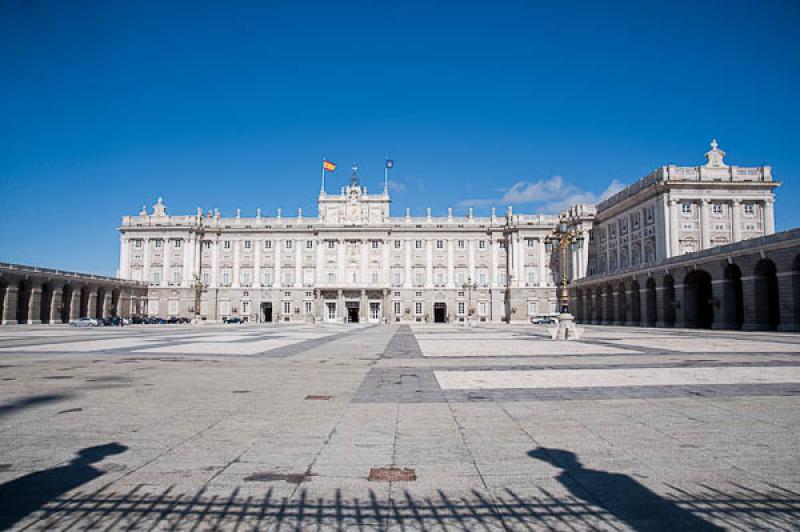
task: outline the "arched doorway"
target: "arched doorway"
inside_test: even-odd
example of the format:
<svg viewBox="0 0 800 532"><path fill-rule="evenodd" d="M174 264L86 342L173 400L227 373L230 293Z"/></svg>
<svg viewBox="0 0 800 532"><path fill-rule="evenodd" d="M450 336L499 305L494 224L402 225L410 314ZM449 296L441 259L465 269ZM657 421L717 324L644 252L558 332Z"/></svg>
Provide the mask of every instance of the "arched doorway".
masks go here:
<svg viewBox="0 0 800 532"><path fill-rule="evenodd" d="M51 323L51 314L53 299L53 294L54 290L52 284L46 283L42 285L41 293L40 312L39 320L44 324Z"/></svg>
<svg viewBox="0 0 800 532"><path fill-rule="evenodd" d="M605 302L604 317L603 323L611 325L614 321L614 302L613 289L611 284L608 284L605 290L606 298Z"/></svg>
<svg viewBox="0 0 800 532"><path fill-rule="evenodd" d="M112 291L110 314L115 317L122 314L120 307L120 303L121 289L119 288L114 288Z"/></svg>
<svg viewBox="0 0 800 532"><path fill-rule="evenodd" d="M754 304L755 310L755 320L759 325L759 329L777 330L780 320L780 315L777 274L775 263L768 259L762 259L756 265L754 270L753 289Z"/></svg>
<svg viewBox="0 0 800 532"><path fill-rule="evenodd" d="M662 282L663 300L662 308L663 318L663 327L674 327L676 316L674 280L671 275L665 275Z"/></svg>
<svg viewBox="0 0 800 532"><path fill-rule="evenodd" d="M98 318L105 318L105 304L106 289L101 287L97 291L97 297L95 305L96 307L95 312L96 312L95 316Z"/></svg>
<svg viewBox="0 0 800 532"><path fill-rule="evenodd" d="M709 273L703 270L694 270L686 275L684 279L684 300L683 304L684 316L684 326L690 328L711 328L713 321L713 299L711 281L711 277Z"/></svg>
<svg viewBox="0 0 800 532"><path fill-rule="evenodd" d="M727 328L741 329L744 319L743 294L742 289L741 272L739 268L736 264L728 264L724 270L723 281L722 321L722 325Z"/></svg>
<svg viewBox="0 0 800 532"><path fill-rule="evenodd" d="M626 287L624 283L620 283L617 290L617 294L615 323L621 325L625 324L628 319L627 312L627 300Z"/></svg>
<svg viewBox="0 0 800 532"><path fill-rule="evenodd" d="M640 325L642 321L641 313L640 294L640 286L637 280L634 280L631 284L630 316L630 322L634 325Z"/></svg>
<svg viewBox="0 0 800 532"><path fill-rule="evenodd" d="M79 317L92 317L90 314L90 302L91 290L88 286L84 286L81 288L80 307Z"/></svg>
<svg viewBox="0 0 800 532"><path fill-rule="evenodd" d="M29 313L29 306L32 286L30 282L26 281L21 281L18 286L17 301L17 324L26 324L30 318Z"/></svg>
<svg viewBox="0 0 800 532"><path fill-rule="evenodd" d="M70 319L72 302L72 298L74 289L72 285L68 284L65 284L62 289L62 296L61 319L62 323L69 323Z"/></svg>

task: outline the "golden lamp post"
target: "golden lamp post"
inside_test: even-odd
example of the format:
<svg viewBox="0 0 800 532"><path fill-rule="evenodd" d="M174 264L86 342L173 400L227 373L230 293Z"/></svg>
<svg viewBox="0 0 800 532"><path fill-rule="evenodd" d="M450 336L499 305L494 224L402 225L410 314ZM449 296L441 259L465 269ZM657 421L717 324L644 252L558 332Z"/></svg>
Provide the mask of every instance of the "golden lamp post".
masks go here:
<svg viewBox="0 0 800 532"><path fill-rule="evenodd" d="M560 251L560 258L561 278L559 300L561 314L569 314L568 279L567 249L575 249L576 246L581 246L584 239L583 232L576 229L570 229L565 219L563 217L554 230L545 239L546 249L549 255L556 246Z"/></svg>

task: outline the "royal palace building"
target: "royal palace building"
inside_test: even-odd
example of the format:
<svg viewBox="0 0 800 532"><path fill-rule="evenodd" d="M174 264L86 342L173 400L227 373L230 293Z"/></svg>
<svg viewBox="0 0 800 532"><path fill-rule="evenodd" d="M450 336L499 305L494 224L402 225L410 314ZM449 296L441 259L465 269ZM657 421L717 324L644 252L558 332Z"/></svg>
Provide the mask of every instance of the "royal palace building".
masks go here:
<svg viewBox="0 0 800 532"><path fill-rule="evenodd" d="M275 216L224 216L218 211L171 216L160 198L150 211L122 218L119 277L149 283L146 308L136 309L149 315L195 317L212 322L235 316L254 322L459 322L471 315L475 321L527 322L534 317L557 313L556 287L561 277L560 252L545 243L561 219L586 239L568 249L566 268L570 279L658 261L673 256L774 232L773 183L770 166L747 168L725 165L724 154L713 142L704 167L665 166L595 206L577 205L560 215L514 213L510 207L499 216L493 208L489 217L474 216L471 209L457 217L450 208L445 216L412 216L408 208L403 216L391 216L389 189L372 195L360 183L355 166L349 185L336 194L319 191L317 216L284 217L279 208Z"/></svg>

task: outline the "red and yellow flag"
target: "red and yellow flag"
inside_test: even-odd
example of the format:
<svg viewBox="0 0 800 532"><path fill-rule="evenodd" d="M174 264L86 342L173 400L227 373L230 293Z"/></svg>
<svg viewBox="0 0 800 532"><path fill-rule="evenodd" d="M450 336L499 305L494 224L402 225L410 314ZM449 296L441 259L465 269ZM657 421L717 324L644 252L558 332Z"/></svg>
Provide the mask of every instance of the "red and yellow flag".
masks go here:
<svg viewBox="0 0 800 532"><path fill-rule="evenodd" d="M336 164L327 160L323 160L323 170L329 171L331 172L335 171L336 167Z"/></svg>

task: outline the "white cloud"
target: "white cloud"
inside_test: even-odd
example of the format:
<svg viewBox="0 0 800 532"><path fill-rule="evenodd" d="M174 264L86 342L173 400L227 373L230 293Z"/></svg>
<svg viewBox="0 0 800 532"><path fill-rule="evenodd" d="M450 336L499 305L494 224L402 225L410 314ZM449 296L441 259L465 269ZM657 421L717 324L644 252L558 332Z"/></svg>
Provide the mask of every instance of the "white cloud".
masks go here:
<svg viewBox="0 0 800 532"><path fill-rule="evenodd" d="M502 196L498 198L469 199L461 201L459 205L463 207L501 206L527 204L536 206L538 210L548 213L558 213L577 203L594 204L607 198L621 190L625 186L615 178L599 196L592 192L584 190L576 185L568 183L560 176L556 175L549 179L532 182L519 181L506 190L501 190Z"/></svg>
<svg viewBox="0 0 800 532"><path fill-rule="evenodd" d="M390 190L398 192L402 192L406 191L406 187L403 183L396 181L392 180L388 180L387 184L389 189Z"/></svg>

